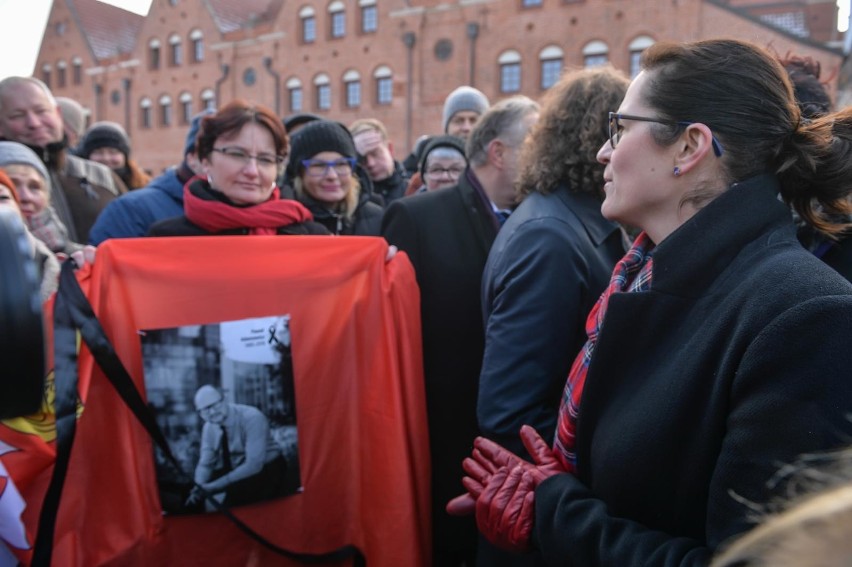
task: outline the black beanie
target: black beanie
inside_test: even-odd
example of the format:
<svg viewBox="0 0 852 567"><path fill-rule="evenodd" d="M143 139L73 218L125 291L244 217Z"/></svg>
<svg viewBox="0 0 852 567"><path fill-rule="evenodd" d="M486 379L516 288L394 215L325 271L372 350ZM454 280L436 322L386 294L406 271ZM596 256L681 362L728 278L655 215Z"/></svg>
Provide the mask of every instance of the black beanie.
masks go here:
<svg viewBox="0 0 852 567"><path fill-rule="evenodd" d="M97 122L90 127L86 132L80 145L78 151L81 157L88 159L92 152L100 148L107 147L118 149L127 157L130 153L130 147L129 140L124 130L119 124L111 122Z"/></svg>
<svg viewBox="0 0 852 567"><path fill-rule="evenodd" d="M296 132L291 138L290 162L295 172L300 172L302 168L302 161L310 159L317 154L323 152L336 152L345 157L357 158L357 154L352 137L346 127L337 122L325 120L319 120L308 123Z"/></svg>
<svg viewBox="0 0 852 567"><path fill-rule="evenodd" d="M458 151L463 156L467 162L465 151L464 141L456 136L446 135L432 137L426 144L422 151L419 164L419 172L424 176L427 159L430 153L435 149L444 147L454 149Z"/></svg>

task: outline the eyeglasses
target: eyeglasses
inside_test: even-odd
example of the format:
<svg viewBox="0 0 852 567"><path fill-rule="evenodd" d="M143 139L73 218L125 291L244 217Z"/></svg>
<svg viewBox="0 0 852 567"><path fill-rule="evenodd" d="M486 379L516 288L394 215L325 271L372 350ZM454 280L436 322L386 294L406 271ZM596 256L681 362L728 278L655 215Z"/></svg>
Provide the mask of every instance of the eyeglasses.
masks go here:
<svg viewBox="0 0 852 567"><path fill-rule="evenodd" d="M432 167L426 170L426 175L432 178L438 179L447 175L454 180L461 176L465 169L465 167L455 166L447 168L439 167Z"/></svg>
<svg viewBox="0 0 852 567"><path fill-rule="evenodd" d="M330 161L313 159L307 160L302 160L302 164L308 176L315 177L321 177L325 176L329 169L333 169L338 176L347 176L351 174L355 166L356 162L355 158L348 157Z"/></svg>
<svg viewBox="0 0 852 567"><path fill-rule="evenodd" d="M210 415L211 412L220 408L224 402L224 398L214 402L204 407L197 409L197 413L203 418L205 418Z"/></svg>
<svg viewBox="0 0 852 567"><path fill-rule="evenodd" d="M284 163L285 157L267 153L254 155L249 153L243 149L238 147L231 146L229 147L213 148L212 151L217 152L236 162L240 163L244 167L249 164L250 160L254 159L259 168L276 168Z"/></svg>
<svg viewBox="0 0 852 567"><path fill-rule="evenodd" d="M608 127L609 139L612 149L615 149L618 143L621 130L619 120L630 120L657 123L672 126L686 127L696 122L689 121L670 121L647 117L609 112L608 116L609 120ZM712 145L714 153L717 157L721 157L723 153L723 149L720 143L712 133Z"/></svg>

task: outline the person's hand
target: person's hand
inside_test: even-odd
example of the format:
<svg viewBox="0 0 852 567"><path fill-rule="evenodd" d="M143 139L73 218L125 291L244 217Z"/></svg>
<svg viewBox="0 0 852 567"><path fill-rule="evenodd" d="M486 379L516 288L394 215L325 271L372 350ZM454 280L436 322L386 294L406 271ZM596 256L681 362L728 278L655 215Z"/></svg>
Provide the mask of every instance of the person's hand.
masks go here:
<svg viewBox="0 0 852 567"><path fill-rule="evenodd" d="M388 248L385 261L388 262L395 257L396 253L398 252L398 248L394 245L390 245Z"/></svg>
<svg viewBox="0 0 852 567"><path fill-rule="evenodd" d="M198 505L204 500L204 496L201 489L196 484L192 489L184 504L187 507L193 507Z"/></svg>
<svg viewBox="0 0 852 567"><path fill-rule="evenodd" d="M523 471L529 473L536 486L548 477L565 471L551 449L532 426L524 425L520 431L520 436L527 451L533 459L533 463L527 462L493 441L480 437L475 440L472 456L463 460L463 468L467 476L461 480L467 492L451 500L446 506L446 510L450 515L463 516L472 514L476 511L475 503L488 483L491 476L503 467L509 470L519 466Z"/></svg>
<svg viewBox="0 0 852 567"><path fill-rule="evenodd" d="M86 245L83 249L73 252L70 256L74 261L79 269L85 266L85 264L93 264L96 256L96 246Z"/></svg>
<svg viewBox="0 0 852 567"><path fill-rule="evenodd" d="M490 477L487 485L477 500L475 506L477 527L486 539L498 548L513 552L524 552L530 549L530 538L534 522L535 482L533 473L519 465L511 469L502 468Z"/></svg>

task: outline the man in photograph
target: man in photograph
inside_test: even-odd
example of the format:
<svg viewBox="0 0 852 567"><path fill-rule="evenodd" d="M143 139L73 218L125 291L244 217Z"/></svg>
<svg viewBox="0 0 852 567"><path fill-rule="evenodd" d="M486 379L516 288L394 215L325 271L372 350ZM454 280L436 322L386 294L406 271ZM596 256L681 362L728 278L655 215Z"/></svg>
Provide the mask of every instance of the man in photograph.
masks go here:
<svg viewBox="0 0 852 567"><path fill-rule="evenodd" d="M186 502L187 507L197 507L205 498L199 486L226 506L238 506L281 496L285 490L286 462L272 436L267 417L255 407L226 401L223 394L213 386L203 385L197 391L194 398L195 408L204 423L202 430L199 460L196 466L194 478L196 484ZM209 512L214 506L206 501L206 508Z"/></svg>

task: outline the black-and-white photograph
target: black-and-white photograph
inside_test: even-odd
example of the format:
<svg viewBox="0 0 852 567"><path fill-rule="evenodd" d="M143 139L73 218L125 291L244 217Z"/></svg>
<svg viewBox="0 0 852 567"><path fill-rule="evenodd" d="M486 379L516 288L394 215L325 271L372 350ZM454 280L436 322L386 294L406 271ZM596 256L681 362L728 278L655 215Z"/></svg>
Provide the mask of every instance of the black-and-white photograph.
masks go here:
<svg viewBox="0 0 852 567"><path fill-rule="evenodd" d="M183 327L140 331L147 401L182 470L177 470L155 446L156 474L163 512L167 514L187 514L213 511L217 507L204 496L205 491L221 504L232 508L292 494L301 490L293 368L291 351L290 314Z"/></svg>

